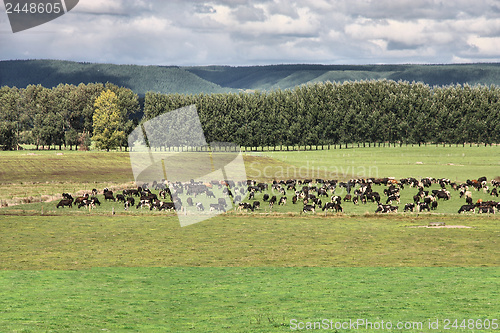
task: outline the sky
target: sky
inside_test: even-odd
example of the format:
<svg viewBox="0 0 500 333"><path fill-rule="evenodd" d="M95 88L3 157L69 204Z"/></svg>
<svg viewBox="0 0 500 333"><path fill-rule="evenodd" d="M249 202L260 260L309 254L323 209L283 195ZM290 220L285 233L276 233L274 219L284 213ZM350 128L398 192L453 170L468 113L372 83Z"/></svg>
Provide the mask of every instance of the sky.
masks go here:
<svg viewBox="0 0 500 333"><path fill-rule="evenodd" d="M80 0L75 8L61 17L37 27L12 34L4 4L0 3L0 60L25 59L56 59L98 63L189 66L216 65L240 66L297 63L326 64L378 64L423 63L430 64L500 62L500 0L312 0L295 1L273 0L250 1L246 0L217 0L208 2L191 0L105 0Z"/></svg>

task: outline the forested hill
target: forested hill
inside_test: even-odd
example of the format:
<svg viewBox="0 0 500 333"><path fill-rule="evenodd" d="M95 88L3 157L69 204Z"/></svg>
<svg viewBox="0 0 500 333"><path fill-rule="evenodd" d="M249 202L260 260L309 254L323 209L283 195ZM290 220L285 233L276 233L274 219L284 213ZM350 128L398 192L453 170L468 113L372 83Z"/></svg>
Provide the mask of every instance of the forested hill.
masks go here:
<svg viewBox="0 0 500 333"><path fill-rule="evenodd" d="M77 85L81 83L104 83L108 82L128 88L141 96L148 92L192 94L203 93L222 93L231 91L231 89L221 87L179 67L123 65L84 63L53 60L14 60L12 61L0 61L0 87L5 86L23 88L31 84L39 84L47 88L51 88L63 83Z"/></svg>
<svg viewBox="0 0 500 333"><path fill-rule="evenodd" d="M289 65L247 66L242 67L220 66L179 67L99 64L52 60L13 60L11 61L0 61L0 86L18 87L23 88L30 84L40 84L45 87L50 88L62 83L78 85L80 83L108 82L129 88L141 96L147 92L192 94L205 93L221 93L242 90L261 90L288 89L302 84L328 81L337 82L384 79L422 82L432 86L438 85L465 84L500 85L500 63L484 64L422 65L309 65L305 64Z"/></svg>

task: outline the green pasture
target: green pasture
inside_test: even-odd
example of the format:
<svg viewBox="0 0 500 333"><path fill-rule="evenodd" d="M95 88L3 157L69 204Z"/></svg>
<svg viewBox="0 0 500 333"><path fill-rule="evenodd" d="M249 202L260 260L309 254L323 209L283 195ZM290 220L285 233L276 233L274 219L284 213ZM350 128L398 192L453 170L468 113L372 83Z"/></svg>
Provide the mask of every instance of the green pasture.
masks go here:
<svg viewBox="0 0 500 333"><path fill-rule="evenodd" d="M296 268L262 267L156 267L150 268L135 267L131 268L96 268L74 271L0 271L0 331L5 332L263 332L290 332L293 319L302 322L327 321L338 322L361 319L372 322L391 321L395 327L398 322L422 323L422 329L382 330L386 332L447 332L443 328L445 319L472 319L483 322L497 318L500 312L498 286L500 271L496 268L365 268L305 267ZM428 330L428 322L439 320L439 330ZM459 329L450 331L467 332L496 332L492 330ZM359 328L363 332L379 332L380 330ZM356 330L333 330L327 332L351 332Z"/></svg>
<svg viewBox="0 0 500 333"><path fill-rule="evenodd" d="M383 330L389 332L444 332L444 319L500 320L498 283L500 276L499 215L458 215L456 211L464 201L453 190L451 201L440 201L436 212L375 215L375 204L357 205L345 201L343 214L328 213L300 214L301 204L293 205L290 198L285 206L275 205L272 210L262 200L262 194L256 195L263 208L257 212L231 212L182 228L174 214L133 208L125 212L122 204L104 201L102 194L98 195L103 205L95 209L55 208L61 192L80 193L109 186L116 191L134 186L128 153L114 153L59 151L0 152L0 203L9 203L8 207L0 208L0 332L278 332L291 330L291 321L312 322L325 319L337 322L360 319L371 321L423 322L422 329ZM360 148L324 151L246 153L245 160L249 178L270 181L275 178L352 178L348 171L334 177L329 168L377 166L375 177L445 177L457 182L486 175L490 179L500 175L499 147L427 147ZM405 188L400 206L412 201L415 189ZM473 191L473 199L498 200L481 191ZM439 330L428 330L428 320L440 322ZM432 222L442 222L450 228L426 227ZM375 188L384 199L383 186ZM469 328L453 331L480 332ZM13 201L30 203L14 206Z"/></svg>
<svg viewBox="0 0 500 333"><path fill-rule="evenodd" d="M330 179L384 177L394 177L398 179L408 177L420 178L424 177L447 178L453 181L463 182L469 179L476 179L482 176L486 176L490 179L500 176L500 146L446 146L429 144L425 146L382 147L335 149L320 151L307 151L251 153L258 156L262 155L271 157L289 165L288 169L284 169L284 173L292 177L323 177ZM259 174L256 168L255 173L263 177L265 173Z"/></svg>

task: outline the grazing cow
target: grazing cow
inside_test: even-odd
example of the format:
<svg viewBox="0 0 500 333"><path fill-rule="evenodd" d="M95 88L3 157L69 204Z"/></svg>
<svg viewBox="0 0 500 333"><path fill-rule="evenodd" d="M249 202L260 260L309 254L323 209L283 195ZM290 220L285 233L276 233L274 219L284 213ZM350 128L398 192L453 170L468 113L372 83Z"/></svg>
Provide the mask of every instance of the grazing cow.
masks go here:
<svg viewBox="0 0 500 333"><path fill-rule="evenodd" d="M440 190L433 193L435 198L437 199L441 199L448 200L451 198L450 192L445 190Z"/></svg>
<svg viewBox="0 0 500 333"><path fill-rule="evenodd" d="M177 209L175 203L171 202L162 202L160 206L157 208L161 211L162 210L175 210Z"/></svg>
<svg viewBox="0 0 500 333"><path fill-rule="evenodd" d="M389 196L386 202L386 204L392 204L392 201L397 201L399 205L400 203L400 196L398 195L393 195Z"/></svg>
<svg viewBox="0 0 500 333"><path fill-rule="evenodd" d="M92 189L91 194L94 196L96 196L98 193L97 189L93 188L95 189Z"/></svg>
<svg viewBox="0 0 500 333"><path fill-rule="evenodd" d="M287 198L288 197L285 196L281 197L278 203L278 205L285 205L287 200Z"/></svg>
<svg viewBox="0 0 500 333"><path fill-rule="evenodd" d="M208 191L208 189L205 193L208 198L215 198L215 194L211 191Z"/></svg>
<svg viewBox="0 0 500 333"><path fill-rule="evenodd" d="M242 201L242 199L241 195L236 195L234 198L233 202L234 204Z"/></svg>
<svg viewBox="0 0 500 333"><path fill-rule="evenodd" d="M309 211L313 212L314 214L315 210L315 206L313 205L304 205L303 208L302 212L305 213Z"/></svg>
<svg viewBox="0 0 500 333"><path fill-rule="evenodd" d="M105 193L104 191L104 196L105 200L110 200L115 201L115 197L114 197L112 192L110 191L106 191Z"/></svg>
<svg viewBox="0 0 500 333"><path fill-rule="evenodd" d="M219 211L226 212L225 207L223 205L217 204L210 204L210 211L214 211L215 210Z"/></svg>
<svg viewBox="0 0 500 333"><path fill-rule="evenodd" d="M277 197L273 195L269 201L269 204L271 208L273 207L277 200Z"/></svg>
<svg viewBox="0 0 500 333"><path fill-rule="evenodd" d="M295 204L296 204L298 199L297 195L294 195L292 198L292 203Z"/></svg>
<svg viewBox="0 0 500 333"><path fill-rule="evenodd" d="M466 197L466 204L471 205L472 205L473 201L472 197Z"/></svg>
<svg viewBox="0 0 500 333"><path fill-rule="evenodd" d="M459 214L463 212L471 212L475 213L475 211L476 205L462 205L460 209L458 211Z"/></svg>
<svg viewBox="0 0 500 333"><path fill-rule="evenodd" d="M254 210L253 205L249 203L244 202L240 202L238 206L238 210L240 211L244 209L248 211L249 208L252 212Z"/></svg>
<svg viewBox="0 0 500 333"><path fill-rule="evenodd" d="M431 210L436 210L438 206L438 202L437 201L433 201L432 203L431 201Z"/></svg>
<svg viewBox="0 0 500 333"><path fill-rule="evenodd" d="M97 197L94 197L94 196L90 198L94 203L96 205L100 206L101 204Z"/></svg>
<svg viewBox="0 0 500 333"><path fill-rule="evenodd" d="M411 211L413 212L415 209L415 203L407 203L406 205L405 203L404 212Z"/></svg>
<svg viewBox="0 0 500 333"><path fill-rule="evenodd" d="M495 196L498 197L499 195L497 191L497 188L494 188L490 193L491 196Z"/></svg>
<svg viewBox="0 0 500 333"><path fill-rule="evenodd" d="M151 202L149 200L145 200L141 199L141 201L140 199L137 205L136 208L137 209L144 207L144 206L151 207Z"/></svg>
<svg viewBox="0 0 500 333"><path fill-rule="evenodd" d="M135 204L135 199L132 197L128 197L126 203L125 201L124 206L125 210L126 210L132 206L136 205Z"/></svg>
<svg viewBox="0 0 500 333"><path fill-rule="evenodd" d="M191 197L188 197L186 201L188 205L189 206L193 206L193 204L194 206L193 201Z"/></svg>
<svg viewBox="0 0 500 333"><path fill-rule="evenodd" d="M422 203L418 203L418 210L419 212L423 211L427 210L429 213L430 209L429 203L424 202Z"/></svg>
<svg viewBox="0 0 500 333"><path fill-rule="evenodd" d="M225 198L218 198L218 204L224 207L225 209L228 206L226 201Z"/></svg>
<svg viewBox="0 0 500 333"><path fill-rule="evenodd" d="M255 196L255 191L250 191L249 194L248 200L249 198L249 200L253 200Z"/></svg>
<svg viewBox="0 0 500 333"><path fill-rule="evenodd" d="M342 200L343 199L339 196L332 196L331 198L331 202L334 203L336 203L340 205Z"/></svg>
<svg viewBox="0 0 500 333"><path fill-rule="evenodd" d="M478 209L478 213L489 213L494 214L495 212L494 213L494 208L491 206L479 206Z"/></svg>
<svg viewBox="0 0 500 333"><path fill-rule="evenodd" d="M67 206L71 208L72 208L73 202L73 200L71 199L63 199L61 200L60 200L58 204L57 203L56 208Z"/></svg>
<svg viewBox="0 0 500 333"><path fill-rule="evenodd" d="M126 199L124 195L122 194L117 194L115 198L115 201L120 202L118 201L123 201L121 202L125 203Z"/></svg>
<svg viewBox="0 0 500 333"><path fill-rule="evenodd" d="M371 192L366 194L367 200L371 200L373 202L380 202L380 196L378 192Z"/></svg>
<svg viewBox="0 0 500 333"><path fill-rule="evenodd" d="M327 210L325 211L331 210L335 212L343 212L343 210L340 204L333 202L328 202L330 203L325 203L325 204L322 209L323 211Z"/></svg>
<svg viewBox="0 0 500 333"><path fill-rule="evenodd" d="M260 209L260 201L254 201L253 203L253 207L254 211L256 209Z"/></svg>
<svg viewBox="0 0 500 333"><path fill-rule="evenodd" d="M73 200L73 197L68 193L62 193L62 196L64 199Z"/></svg>
<svg viewBox="0 0 500 333"><path fill-rule="evenodd" d="M387 205L379 204L375 212L376 213L385 213L396 212L398 211L398 207L396 206Z"/></svg>
<svg viewBox="0 0 500 333"><path fill-rule="evenodd" d="M324 188L320 188L318 191L318 196L323 196L328 197L328 193L326 189Z"/></svg>
<svg viewBox="0 0 500 333"><path fill-rule="evenodd" d="M204 211L204 207L202 203L201 202L197 202L199 203L196 203L196 207L198 211Z"/></svg>
<svg viewBox="0 0 500 333"><path fill-rule="evenodd" d="M344 200L343 198L344 202L346 201L350 201L352 200L352 196L351 194L347 194L346 196L345 194Z"/></svg>
<svg viewBox="0 0 500 333"><path fill-rule="evenodd" d="M270 196L268 195L270 194L264 194L263 199L264 202L268 201Z"/></svg>

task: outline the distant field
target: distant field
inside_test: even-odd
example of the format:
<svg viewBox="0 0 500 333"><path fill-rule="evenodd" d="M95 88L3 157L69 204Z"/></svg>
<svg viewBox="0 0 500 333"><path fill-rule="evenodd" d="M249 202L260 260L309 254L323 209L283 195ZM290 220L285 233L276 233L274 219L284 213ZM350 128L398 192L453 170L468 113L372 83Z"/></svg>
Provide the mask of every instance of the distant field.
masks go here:
<svg viewBox="0 0 500 333"><path fill-rule="evenodd" d="M462 182L484 176L490 179L500 176L500 146L476 146L470 147L433 145L419 146L355 148L318 151L290 152L265 152L265 156L271 157L293 166L289 171L299 176L307 169L309 176L323 176L329 179L348 178L391 177L397 178L414 177L418 178L425 177L448 178L454 181Z"/></svg>

